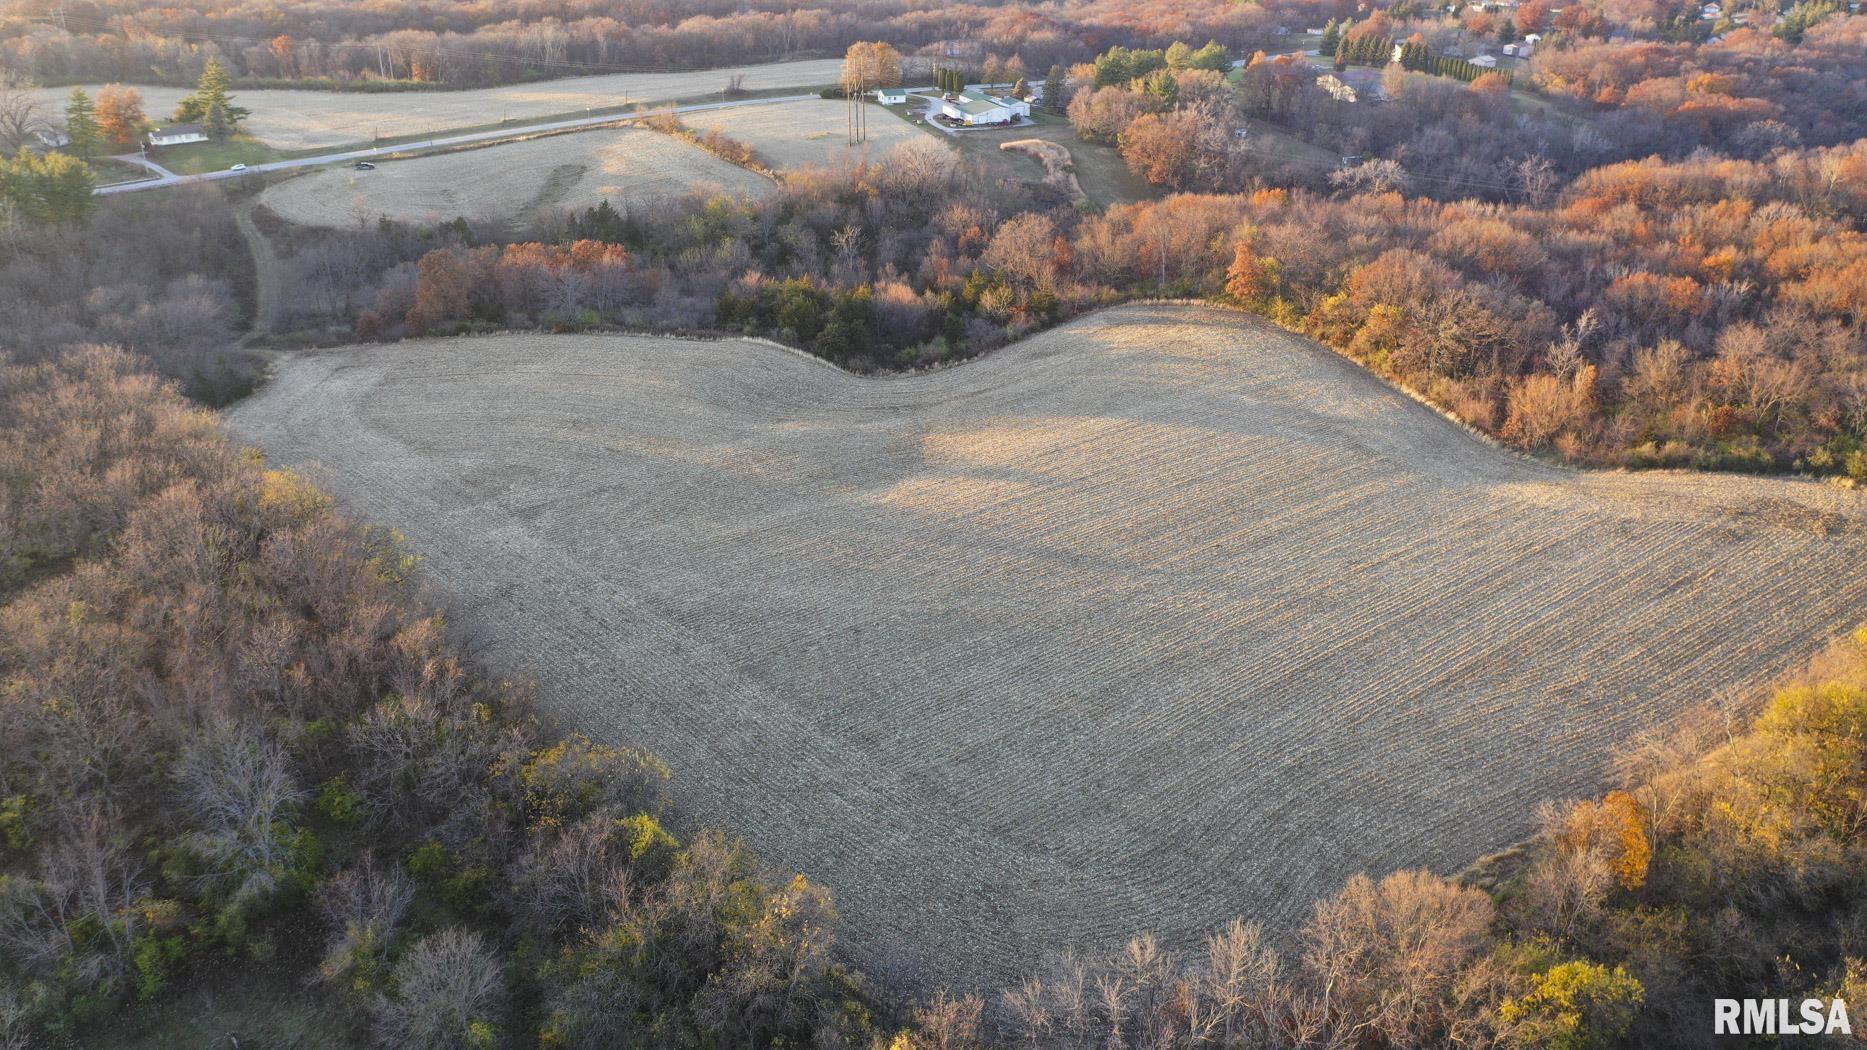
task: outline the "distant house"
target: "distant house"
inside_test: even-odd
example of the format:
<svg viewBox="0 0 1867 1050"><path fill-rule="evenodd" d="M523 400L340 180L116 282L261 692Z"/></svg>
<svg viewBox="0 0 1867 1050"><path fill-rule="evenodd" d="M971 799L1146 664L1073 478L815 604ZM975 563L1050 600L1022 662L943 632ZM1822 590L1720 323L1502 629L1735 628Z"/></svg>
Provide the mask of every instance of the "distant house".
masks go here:
<svg viewBox="0 0 1867 1050"><path fill-rule="evenodd" d="M907 93L905 88L883 88L876 92L877 101L883 105L898 105L905 104L907 99Z"/></svg>
<svg viewBox="0 0 1867 1050"><path fill-rule="evenodd" d="M1470 60L1472 65L1482 68L1488 69L1492 69L1496 67L1498 63L1498 57L1491 55L1480 55Z"/></svg>
<svg viewBox="0 0 1867 1050"><path fill-rule="evenodd" d="M192 124L185 124L154 129L147 134L148 145L160 147L205 142L210 139L202 125Z"/></svg>
<svg viewBox="0 0 1867 1050"><path fill-rule="evenodd" d="M1723 12L1721 5L1714 3L1707 3L1701 9L1701 18L1705 20L1710 20L1714 21L1721 17Z"/></svg>
<svg viewBox="0 0 1867 1050"><path fill-rule="evenodd" d="M1005 124L1030 115L1030 105L1022 100L990 95L961 94L948 96L941 102L941 114L952 122L970 126Z"/></svg>
<svg viewBox="0 0 1867 1050"><path fill-rule="evenodd" d="M1326 74L1317 78L1315 82L1317 86L1339 102L1354 103L1358 101L1358 94L1355 88L1346 83L1334 74Z"/></svg>
<svg viewBox="0 0 1867 1050"><path fill-rule="evenodd" d="M49 126L39 126L31 132L42 148L49 149L59 149L70 145L71 140L68 134L62 129Z"/></svg>

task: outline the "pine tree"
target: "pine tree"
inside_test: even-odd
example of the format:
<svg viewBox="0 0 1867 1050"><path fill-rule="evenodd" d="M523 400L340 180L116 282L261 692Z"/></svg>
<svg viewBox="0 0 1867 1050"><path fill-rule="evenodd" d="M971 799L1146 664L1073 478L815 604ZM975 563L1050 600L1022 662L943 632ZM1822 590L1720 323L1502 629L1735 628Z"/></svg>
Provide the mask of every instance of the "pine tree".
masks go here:
<svg viewBox="0 0 1867 1050"><path fill-rule="evenodd" d="M207 121L211 109L218 106L229 129L251 114L249 110L233 104L231 96L231 79L219 61L211 58L207 62L195 91L182 99L175 113L176 121L186 123L201 123Z"/></svg>
<svg viewBox="0 0 1867 1050"><path fill-rule="evenodd" d="M1332 54L1336 52L1341 41L1341 30L1336 21L1331 19L1326 25L1319 44L1319 54Z"/></svg>
<svg viewBox="0 0 1867 1050"><path fill-rule="evenodd" d="M1064 71L1060 64L1051 66L1044 83L1044 105L1054 112L1062 112L1064 108Z"/></svg>
<svg viewBox="0 0 1867 1050"><path fill-rule="evenodd" d="M211 139L215 141L224 141L231 136L232 126L228 119L224 108L218 104L209 105L204 121L204 127Z"/></svg>
<svg viewBox="0 0 1867 1050"><path fill-rule="evenodd" d="M1352 56L1353 42L1343 38L1338 44L1334 59L1334 69L1338 72L1345 71Z"/></svg>
<svg viewBox="0 0 1867 1050"><path fill-rule="evenodd" d="M1011 94L1013 98L1020 99L1024 99L1029 93L1029 87L1027 82L1024 78L1020 77L1013 86Z"/></svg>
<svg viewBox="0 0 1867 1050"><path fill-rule="evenodd" d="M95 106L90 96L81 88L73 88L66 109L67 134L70 140L69 150L76 156L89 157L96 153L102 141L102 133L96 117Z"/></svg>

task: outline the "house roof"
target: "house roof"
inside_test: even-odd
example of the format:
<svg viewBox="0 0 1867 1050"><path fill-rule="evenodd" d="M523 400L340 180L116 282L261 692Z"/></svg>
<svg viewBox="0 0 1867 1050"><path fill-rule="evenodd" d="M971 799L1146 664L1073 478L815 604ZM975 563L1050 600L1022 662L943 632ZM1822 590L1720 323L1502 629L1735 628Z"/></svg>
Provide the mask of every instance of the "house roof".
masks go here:
<svg viewBox="0 0 1867 1050"><path fill-rule="evenodd" d="M204 127L198 124L182 124L153 129L149 134L151 138L162 137L172 137L193 134L206 134Z"/></svg>
<svg viewBox="0 0 1867 1050"><path fill-rule="evenodd" d="M982 96L978 98L962 95L957 102L946 103L968 114L975 115L981 115L1001 109L1009 108L1009 104L1003 100L990 96Z"/></svg>

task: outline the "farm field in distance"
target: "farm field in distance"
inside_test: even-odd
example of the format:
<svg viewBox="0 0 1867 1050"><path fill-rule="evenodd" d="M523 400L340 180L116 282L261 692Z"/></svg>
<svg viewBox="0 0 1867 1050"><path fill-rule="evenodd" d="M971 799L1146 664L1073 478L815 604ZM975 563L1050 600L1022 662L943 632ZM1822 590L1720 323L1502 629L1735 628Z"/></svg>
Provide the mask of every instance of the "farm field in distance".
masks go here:
<svg viewBox="0 0 1867 1050"><path fill-rule="evenodd" d="M793 87L803 88L835 83L841 66L840 58L772 63L673 73L634 73L565 78L493 88L452 91L358 92L268 89L237 90L239 104L253 111L241 129L275 149L293 151L367 143L376 138L397 138L455 129L574 114L578 111L698 97L723 92L732 76L742 76L745 91ZM136 85L153 122L164 123L190 88ZM70 88L44 88L33 93L43 107L55 111L62 108ZM101 85L86 85L93 96Z"/></svg>
<svg viewBox="0 0 1867 1050"><path fill-rule="evenodd" d="M845 101L807 100L695 113L683 117L689 127L700 133L716 128L725 134L754 148L774 169L782 170L825 163L851 152L865 152L870 158L879 158L895 146L921 137L921 133L910 124L891 118L880 106L868 105L867 145L854 149L848 145Z"/></svg>
<svg viewBox="0 0 1867 1050"><path fill-rule="evenodd" d="M1308 916L1316 893L1353 873L1422 865L1449 872L1528 833L1537 801L1597 790L1614 744L1696 705L1787 671L1866 600L1867 496L1825 485L1737 476L1579 473L1500 453L1319 346L1245 315L1208 307L1149 305L1102 311L955 369L875 381L754 341L523 334L355 347L288 357L269 386L225 415L231 429L279 464L308 466L366 516L400 526L469 627L540 677L548 709L571 726L644 744L671 762L696 818L738 829L770 860L834 888L850 951L875 971L956 982L1014 976L1056 948L1112 945L1144 927L1179 945L1238 913L1285 931Z"/></svg>
<svg viewBox="0 0 1867 1050"><path fill-rule="evenodd" d="M374 171L358 171L348 166L330 166L265 189L260 201L288 221L307 225L348 226L386 216L397 221L434 223L459 217L506 222L544 207L588 208L607 198L618 208L679 195L709 185L731 194L758 196L770 191L772 181L681 139L644 129L624 127L545 136L519 142L383 162Z"/></svg>

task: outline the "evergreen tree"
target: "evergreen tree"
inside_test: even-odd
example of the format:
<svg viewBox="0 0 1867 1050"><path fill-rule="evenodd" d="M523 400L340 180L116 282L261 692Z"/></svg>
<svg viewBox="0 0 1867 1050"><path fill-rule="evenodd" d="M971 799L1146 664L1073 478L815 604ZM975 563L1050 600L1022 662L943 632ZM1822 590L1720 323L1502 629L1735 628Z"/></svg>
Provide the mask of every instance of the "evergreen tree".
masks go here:
<svg viewBox="0 0 1867 1050"><path fill-rule="evenodd" d="M1338 72L1345 71L1352 56L1353 43L1345 38L1338 43L1334 58L1334 69Z"/></svg>
<svg viewBox="0 0 1867 1050"><path fill-rule="evenodd" d="M1044 105L1054 112L1062 112L1064 108L1064 71L1060 64L1051 66L1044 83Z"/></svg>
<svg viewBox="0 0 1867 1050"><path fill-rule="evenodd" d="M251 114L249 110L233 104L231 96L231 79L218 59L209 59L194 92L182 99L175 113L176 121L186 123L204 123L208 118L210 110L218 106L229 129Z"/></svg>
<svg viewBox="0 0 1867 1050"><path fill-rule="evenodd" d="M24 150L13 160L0 159L0 199L28 218L43 222L80 222L87 217L94 206L95 176L90 167L75 157L62 153L37 154Z"/></svg>
<svg viewBox="0 0 1867 1050"><path fill-rule="evenodd" d="M232 126L228 119L224 108L217 103L209 106L203 122L206 131L213 141L224 141L231 136Z"/></svg>
<svg viewBox="0 0 1867 1050"><path fill-rule="evenodd" d="M1319 44L1319 54L1334 54L1338 48L1341 41L1342 33L1337 21L1331 19L1326 25Z"/></svg>
<svg viewBox="0 0 1867 1050"><path fill-rule="evenodd" d="M1011 93L1013 98L1022 99L1026 97L1029 93L1029 87L1027 81L1021 77L1016 80Z"/></svg>
<svg viewBox="0 0 1867 1050"><path fill-rule="evenodd" d="M66 107L67 134L70 140L69 150L76 156L87 157L94 155L102 143L102 134L96 115L93 100L82 88L73 88Z"/></svg>

